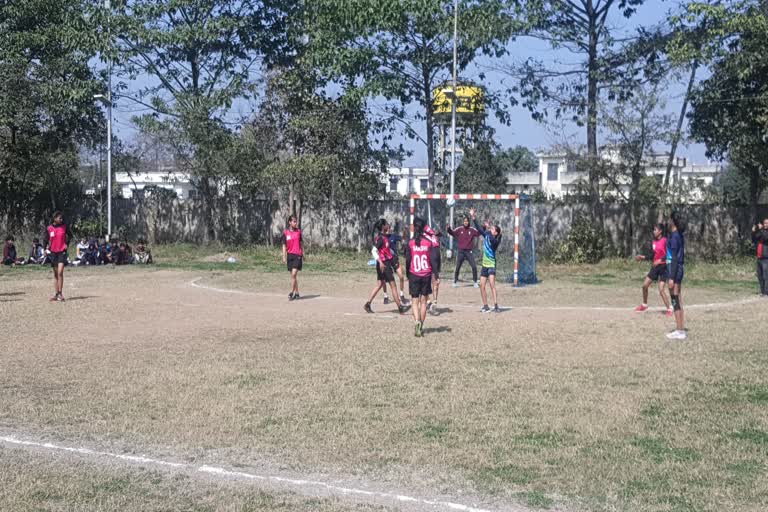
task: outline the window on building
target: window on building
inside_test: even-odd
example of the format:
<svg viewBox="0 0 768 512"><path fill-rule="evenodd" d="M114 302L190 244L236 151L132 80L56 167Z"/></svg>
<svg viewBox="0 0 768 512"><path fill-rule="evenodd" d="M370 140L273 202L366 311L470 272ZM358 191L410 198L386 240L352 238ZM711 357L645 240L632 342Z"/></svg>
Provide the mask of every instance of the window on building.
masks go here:
<svg viewBox="0 0 768 512"><path fill-rule="evenodd" d="M558 163L549 163L547 166L547 181L558 181L558 177L559 165Z"/></svg>
<svg viewBox="0 0 768 512"><path fill-rule="evenodd" d="M390 177L389 182L389 189L391 192L395 192L398 190L399 178L397 177Z"/></svg>
<svg viewBox="0 0 768 512"><path fill-rule="evenodd" d="M428 179L421 179L420 182L420 191L426 191L428 188Z"/></svg>
<svg viewBox="0 0 768 512"><path fill-rule="evenodd" d="M575 161L568 161L566 165L566 172L577 172L577 168L576 163Z"/></svg>

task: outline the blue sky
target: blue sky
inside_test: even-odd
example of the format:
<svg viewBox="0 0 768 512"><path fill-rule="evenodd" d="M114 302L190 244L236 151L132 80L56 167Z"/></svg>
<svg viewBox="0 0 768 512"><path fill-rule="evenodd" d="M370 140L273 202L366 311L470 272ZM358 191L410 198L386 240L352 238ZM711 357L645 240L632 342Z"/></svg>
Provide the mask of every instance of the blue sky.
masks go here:
<svg viewBox="0 0 768 512"><path fill-rule="evenodd" d="M544 149L568 139L573 143L585 143L586 130L567 120L559 120L551 117L544 123L534 121L526 109L519 107L510 107L512 122L509 127L501 124L490 115L487 122L496 129L496 140L503 147L522 145L534 150ZM666 20L668 11L678 8L676 3L657 0L649 0L639 8L637 14L628 20L620 16L614 16L611 22L622 33L631 33L639 26L650 26ZM509 54L505 61L520 61L530 57L546 61L574 59L572 54L554 51L545 43L528 39L519 39L509 44ZM130 121L131 117L147 110L124 99L119 101L114 113L115 133L127 142L135 136L136 131ZM404 166L427 167L426 149L423 143L398 134L395 142L401 142L412 154L403 161ZM504 78L503 74L487 69L488 60L480 59L478 64L465 72L462 76L478 81L477 76L482 70L486 75L484 83L489 89L496 89ZM673 81L665 90L667 110L677 116L681 107L684 84ZM704 146L696 144L682 144L678 150L678 156L687 157L690 162L702 164L707 162ZM232 112L230 119L238 119L252 110L252 105L246 102L238 102ZM144 78L130 85L130 89L138 89L150 81ZM416 125L423 138L423 122ZM655 150L665 150L663 146Z"/></svg>

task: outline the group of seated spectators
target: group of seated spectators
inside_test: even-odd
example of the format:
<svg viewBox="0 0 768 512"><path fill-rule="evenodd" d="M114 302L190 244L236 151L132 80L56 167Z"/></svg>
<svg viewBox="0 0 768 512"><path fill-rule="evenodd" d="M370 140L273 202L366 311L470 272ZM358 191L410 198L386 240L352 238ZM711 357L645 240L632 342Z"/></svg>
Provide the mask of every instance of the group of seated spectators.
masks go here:
<svg viewBox="0 0 768 512"><path fill-rule="evenodd" d="M76 266L83 265L102 265L113 264L117 265L138 264L152 264L153 260L151 252L144 239L138 239L134 250L128 243L115 240L111 242L102 239L88 238L83 238L76 244L74 258L70 252L69 264ZM45 264L51 262L49 248L42 245L37 237L33 239L27 258L20 257L15 246L15 242L13 236L7 236L3 251L2 261L4 265L11 266L30 264Z"/></svg>

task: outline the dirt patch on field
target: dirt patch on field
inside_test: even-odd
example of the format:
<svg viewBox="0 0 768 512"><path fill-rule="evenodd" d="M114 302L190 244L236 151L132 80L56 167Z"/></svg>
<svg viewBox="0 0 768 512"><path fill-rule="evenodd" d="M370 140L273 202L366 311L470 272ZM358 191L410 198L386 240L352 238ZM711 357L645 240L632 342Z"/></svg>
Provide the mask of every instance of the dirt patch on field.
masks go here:
<svg viewBox="0 0 768 512"><path fill-rule="evenodd" d="M71 300L60 305L47 302L50 279L38 273L2 282L0 309L7 326L0 366L0 428L47 439L63 439L122 453L138 449L203 464L229 461L232 468L269 465L297 473L357 477L427 496L480 496L492 502L589 510L764 510L768 493L764 457L768 428L766 408L768 358L755 328L768 320L764 302L705 307L709 304L750 298L714 289L691 288L685 298L702 306L689 312L690 341L670 344L662 336L672 323L660 314L632 314L639 293L635 282L621 288L550 281L534 288L501 290L501 304L513 307L499 315L480 315L476 289L468 287L441 291L441 316L428 319L426 338L414 339L410 316L400 316L376 299L376 315L365 315L361 306L374 282L368 273L302 275L302 301L287 302L287 274L177 272L96 268L67 272L65 291ZM594 305L620 309L552 309Z"/></svg>

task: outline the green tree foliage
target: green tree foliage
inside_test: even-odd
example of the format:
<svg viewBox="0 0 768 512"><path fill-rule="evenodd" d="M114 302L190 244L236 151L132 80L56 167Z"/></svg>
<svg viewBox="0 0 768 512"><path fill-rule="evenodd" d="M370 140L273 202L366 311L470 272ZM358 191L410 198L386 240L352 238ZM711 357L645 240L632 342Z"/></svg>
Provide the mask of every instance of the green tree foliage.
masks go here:
<svg viewBox="0 0 768 512"><path fill-rule="evenodd" d="M307 11L308 59L325 76L340 83L351 98L365 99L379 96L393 101L384 108L383 115L388 122L394 120L404 125L406 134L414 138L420 138L407 113L407 106L418 105L417 120L424 122L425 138L421 140L427 148L430 188L435 186L436 163L435 154L435 124L431 92L450 78L453 58L453 3L445 0L404 0L392 1L370 0L316 0L309 3ZM460 0L459 5L460 22L459 27L458 68L461 73L479 54L503 55L515 22L505 15L506 2L499 0ZM504 119L506 112L498 110Z"/></svg>
<svg viewBox="0 0 768 512"><path fill-rule="evenodd" d="M0 211L10 228L22 224L24 217L38 218L54 209L69 210L79 198L80 193L77 177L79 144L91 144L103 128L103 118L92 97L103 90L103 81L89 68L89 60L96 54L95 31L86 16L89 2L81 0L64 0L53 2L42 0L29 0L22 2L0 2L0 142Z"/></svg>
<svg viewBox="0 0 768 512"><path fill-rule="evenodd" d="M758 199L768 183L768 85L768 16L760 3L738 3L737 8L696 4L690 5L690 12L701 16L700 22L710 33L708 52L712 55L711 76L696 87L692 96L690 120L691 133L694 140L705 143L709 156L717 158L728 157L734 167L749 184L749 202L756 216Z"/></svg>
<svg viewBox="0 0 768 512"><path fill-rule="evenodd" d="M509 66L506 71L519 80L519 85L509 91L521 95L535 118L543 118L551 107L558 117L569 113L573 113L573 120L586 126L586 140L587 158L598 161L598 139L599 107L601 98L629 97L637 84L638 75L648 68L647 63L654 60L659 49L656 38L645 34L633 45L623 48L611 23L611 18L618 16L630 18L645 0L533 0L522 4L523 14L530 25L524 35L549 42L555 51L565 50L578 57L573 65L545 62L531 58L520 64ZM598 173L589 171L589 192L594 214L602 223ZM589 168L598 168L598 163Z"/></svg>
<svg viewBox="0 0 768 512"><path fill-rule="evenodd" d="M227 176L228 162L226 155L233 145L232 130L226 119L236 100L250 97L258 68L292 57L292 34L287 21L299 2L284 0L128 0L119 5L111 22L111 31L115 36L120 73L132 79L146 75L153 81L133 100L153 109L154 113L135 119L141 129L158 135L178 152L178 160L192 177L201 193L207 213L209 238L215 238L218 231L214 201Z"/></svg>
<svg viewBox="0 0 768 512"><path fill-rule="evenodd" d="M491 141L485 140L468 149L457 170L455 186L456 193L507 193L508 174L519 172L537 172L538 162L534 154L528 149L522 146L502 150Z"/></svg>
<svg viewBox="0 0 768 512"><path fill-rule="evenodd" d="M316 88L308 73L295 70L272 73L268 82L267 92L255 120L244 129L240 147L244 155L252 155L240 181L243 185L287 194L287 210L300 216L303 204L370 199L379 193L379 174L384 165L383 155L371 149L368 141L369 127L364 110L348 98L332 99L315 92Z"/></svg>

